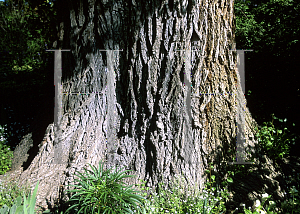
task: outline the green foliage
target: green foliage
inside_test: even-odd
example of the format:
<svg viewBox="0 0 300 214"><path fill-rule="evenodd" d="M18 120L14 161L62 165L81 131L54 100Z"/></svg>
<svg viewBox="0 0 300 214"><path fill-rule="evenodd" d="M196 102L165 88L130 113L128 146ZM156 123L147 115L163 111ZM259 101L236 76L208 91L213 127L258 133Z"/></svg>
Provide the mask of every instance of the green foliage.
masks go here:
<svg viewBox="0 0 300 214"><path fill-rule="evenodd" d="M193 190L194 194L193 195L190 188L186 189L181 182L181 177L178 179L176 179L170 190L166 190L163 186L163 183L159 183L158 196L155 192L149 195L149 199L152 203L148 205L150 209L148 213L153 213L157 214L170 213L186 214L187 213L191 214L196 213L221 213L226 210L224 200L228 195L227 191L223 190L219 190L216 188L212 187L215 182L215 177L213 176L209 179L213 181L207 182L204 190L200 193Z"/></svg>
<svg viewBox="0 0 300 214"><path fill-rule="evenodd" d="M141 201L147 200L143 197L135 194L136 192L131 189L132 185L128 187L121 185L125 183L120 181L124 178L133 177L133 175L122 175L130 170L127 170L121 173L120 171L116 172L110 173L111 169L103 172L103 166L100 161L99 166L99 171L93 166L90 167L94 170L92 171L84 169L87 174L83 175L78 171L79 176L75 175L82 180L74 179L79 182L79 185L69 185L79 189L69 190L67 191L72 192L78 192L70 198L69 202L76 202L75 204L68 208L67 213L71 210L73 211L70 213L78 213L82 212L90 214L95 212L98 213L133 213L132 209L134 208L134 210L145 213L145 208L143 208L143 202Z"/></svg>
<svg viewBox="0 0 300 214"><path fill-rule="evenodd" d="M250 207L249 209L244 208L244 212L247 214L255 214L264 213L273 214L278 213L275 211L277 206L278 206L274 201L270 200L271 196L271 195L266 194L261 195L263 196L262 203L258 200L256 200L255 207L255 211L253 212L250 211ZM292 198L283 202L280 207L284 210L283 211L282 213L289 214L295 214L300 212L300 198L298 192L298 190L293 186L290 191Z"/></svg>
<svg viewBox="0 0 300 214"><path fill-rule="evenodd" d="M35 188L32 197L30 192L28 198L26 198L24 191L23 194L24 204L21 203L22 197L20 196L17 197L13 204L11 208L10 208L5 204L1 207L0 212L0 214L34 214L36 210L34 210L36 201L36 195L39 181L38 181Z"/></svg>
<svg viewBox="0 0 300 214"><path fill-rule="evenodd" d="M281 205L282 207L285 211L285 213L300 213L300 196L298 190L297 190L294 185L289 192L291 194L292 198L291 197L288 201L284 201Z"/></svg>
<svg viewBox="0 0 300 214"><path fill-rule="evenodd" d="M225 202L227 201L229 195L226 188L219 190L218 185L216 188L216 177L211 175L212 165L207 172L210 176L203 191L194 195L190 194L190 188L188 191L181 184L172 186L171 190L162 189L162 183L159 184L159 196L154 192L149 195L149 200L142 200L145 206L143 209L144 213L151 213L155 214L170 213L186 214L203 213L210 214L226 212ZM75 187L79 187L79 191L73 190L78 193L72 196L69 202L75 201L75 206L69 207L68 211L73 211L70 213L84 213L84 207L85 208L90 207L85 213L92 213L92 207L101 212L98 213L104 213L103 209L97 209L106 202L106 208L112 207L118 210L117 213L121 213L120 205L122 200L124 200L123 207L130 209L134 203L142 205L140 198L144 198L147 194L146 192L142 193L144 197L141 196L131 195L132 203L128 203L126 199L126 191L122 191L122 186L118 182L122 177L122 173L111 174L109 170L104 172L101 166L98 171L93 168L93 172L86 176L77 176L81 178L80 185L76 185ZM244 208L245 213L252 213L256 214L261 213L278 213L274 211L279 205L275 204L267 194L263 194L263 198L262 202L256 200L256 209L252 212L250 208L248 209ZM282 208L285 208L284 213L299 213L299 195L297 190L293 187L290 192L293 197L281 204ZM35 190L34 196L23 201L29 206L26 210L30 212L29 207L33 207L34 207ZM145 184L139 184L138 187L142 186L141 191L149 190L149 187L144 188ZM66 212L55 210L54 213L58 214L69 213ZM13 201L16 205L20 204L20 198ZM124 213L132 213L132 212L124 210ZM236 171L229 173L233 176ZM50 213L50 210L43 212L46 213ZM1 210L6 209L4 205ZM118 179L113 179L113 177L120 178Z"/></svg>
<svg viewBox="0 0 300 214"><path fill-rule="evenodd" d="M255 205L255 211L253 212L252 213L250 209L251 208L247 209L245 207L244 205L244 210L245 214L255 214L264 213L273 214L277 213L275 211L276 203L273 201L269 200L271 197L271 195L265 194L263 194L262 204L259 200L256 200Z"/></svg>
<svg viewBox="0 0 300 214"><path fill-rule="evenodd" d="M239 40L238 43L243 45L248 48L253 48L254 44L254 42L259 42L261 41L261 37L265 32L266 30L258 22L255 15L251 9L249 5L253 1L247 0L245 1L235 1L235 6L234 4L235 9L236 19L236 32L235 30L236 38Z"/></svg>
<svg viewBox="0 0 300 214"><path fill-rule="evenodd" d="M53 58L53 53L44 51L47 49L51 49L52 45L56 38L55 32L56 18L56 13L54 7L45 1L40 1L39 4L33 6L29 1L21 0L17 1L13 0L8 0L4 2L0 2L0 34L1 38L0 43L0 94L2 103L1 110L7 117L0 116L1 124L8 124L9 131L13 129L20 131L8 137L8 144L12 147L16 146L16 141L26 134L24 129L32 120L35 115L37 109L41 103L43 98L53 89L47 85L53 76L53 60L48 60ZM10 106L13 112L7 110Z"/></svg>
<svg viewBox="0 0 300 214"><path fill-rule="evenodd" d="M282 158L287 156L289 154L291 145L294 145L296 140L296 136L290 133L287 128L283 126L280 128L276 128L273 123L275 119L282 123L286 123L287 119L279 119L272 114L272 121L270 122L264 122L264 124L256 135L257 139L266 155L275 161Z"/></svg>
<svg viewBox="0 0 300 214"><path fill-rule="evenodd" d="M93 168L94 172L87 177L81 176L81 181L77 180L81 185L75 187L80 187L79 190L72 190L69 192L78 192L77 195L73 195L67 203L71 205L66 212L60 211L60 214L67 213L72 210L72 213L93 213L92 208L95 208L95 212L105 213L105 209L111 213L132 213L131 210L126 210L125 208L130 209L134 203L142 204L139 198L143 200L144 205L143 210L144 213L153 213L157 214L168 213L176 213L180 214L193 213L220 213L226 210L224 200L228 195L227 191L221 191L211 186L215 182L215 178L213 175L211 178L210 184L206 184L206 187L203 192L195 195L190 194L190 189L186 190L181 184L181 181L178 185L174 184L170 190L165 190L162 183L159 183L158 196L155 191L148 196L149 200L145 199L149 187L145 188L145 181L135 186L140 187L143 196L130 195L137 198L131 202L128 197L126 201L126 192L123 192L122 189L117 180L112 179L115 175L110 175L109 170L104 172L102 167L98 167L102 170L97 171ZM142 211L135 206L134 211L138 210L139 211L134 213L139 213ZM121 205L121 200L123 200L123 205L124 210L120 209ZM54 210L55 213L59 213L59 210ZM50 213L50 211L48 210L43 213ZM98 178L102 176L102 180ZM100 207L103 209L98 209Z"/></svg>
<svg viewBox="0 0 300 214"><path fill-rule="evenodd" d="M299 35L299 20L297 17L297 12L299 12L299 2L292 0L278 0L256 1L244 0L246 1L235 1L236 31L237 43L244 48L253 48L257 51L260 51L268 47L269 50L273 49L275 45L287 44L289 46L298 42L297 35ZM288 50L281 50L286 52ZM294 20L294 22L290 21Z"/></svg>
<svg viewBox="0 0 300 214"><path fill-rule="evenodd" d="M11 151L9 146L7 145L6 144L6 139L4 138L4 134L6 127L6 126L3 127L2 128L0 124L0 175L2 175L6 173L6 172L10 170L12 162L13 155L13 151Z"/></svg>
<svg viewBox="0 0 300 214"><path fill-rule="evenodd" d="M0 191L0 208L5 205L9 207L12 207L14 202L18 197L22 195L22 194L24 191L27 196L30 192L30 188L28 182L26 186L19 188L18 183L15 181L11 181L9 177L6 179L5 179L1 182ZM6 176L5 174L4 176Z"/></svg>
<svg viewBox="0 0 300 214"><path fill-rule="evenodd" d="M203 207L207 207L202 211L204 212L208 211L208 213L222 213L226 211L225 203L224 199L226 199L229 195L227 189L227 187L224 188L219 191L218 186L217 187L213 187L216 182L215 177L214 175L210 175L210 180L205 183L205 187L203 192L208 194L208 197L206 197L208 205L207 205ZM230 179L228 179L226 180L230 183L231 182ZM211 166L209 167L213 168L213 166ZM222 199L223 197L223 201ZM209 210L208 208L209 206Z"/></svg>
<svg viewBox="0 0 300 214"><path fill-rule="evenodd" d="M43 32L41 23L37 25L37 20L41 19L35 9L30 8L28 4L23 0L18 2L18 6L15 6L12 1L7 1L7 5L1 5L0 10L2 14L2 18L1 21L2 27L0 31L1 39L2 37L0 44L1 50L7 50L3 53L2 60L6 67L2 67L1 71L7 75L23 73L23 74L32 72L33 68L40 69L44 64L41 53L44 52L45 45L49 40Z"/></svg>
<svg viewBox="0 0 300 214"><path fill-rule="evenodd" d="M292 0L236 0L234 3L236 22L235 36L237 49L253 49L253 52L246 52L245 59L245 72L246 86L251 92L251 96L246 96L249 109L257 122L262 123L273 112L279 115L283 112L288 112L284 116L295 122L300 119L299 115L292 114L297 110L297 105L293 104L299 99L299 73L294 71L298 61L300 53L300 44L299 40L300 30L300 21L299 17L300 11L300 1Z"/></svg>

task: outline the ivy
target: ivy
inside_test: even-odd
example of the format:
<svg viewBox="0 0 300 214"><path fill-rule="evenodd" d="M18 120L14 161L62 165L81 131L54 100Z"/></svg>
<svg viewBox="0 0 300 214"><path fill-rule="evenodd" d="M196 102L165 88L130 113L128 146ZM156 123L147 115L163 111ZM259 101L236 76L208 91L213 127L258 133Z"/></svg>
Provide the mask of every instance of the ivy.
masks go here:
<svg viewBox="0 0 300 214"><path fill-rule="evenodd" d="M290 152L291 145L295 145L297 137L296 135L290 133L288 129L285 125L287 121L287 119L280 119L276 117L272 113L272 121L268 122L264 122L264 124L259 131L257 127L258 132L256 135L258 141L264 153L265 154L273 160L276 161L283 158L288 156ZM274 125L275 120L276 120L282 125L275 127ZM295 124L292 125L295 126Z"/></svg>

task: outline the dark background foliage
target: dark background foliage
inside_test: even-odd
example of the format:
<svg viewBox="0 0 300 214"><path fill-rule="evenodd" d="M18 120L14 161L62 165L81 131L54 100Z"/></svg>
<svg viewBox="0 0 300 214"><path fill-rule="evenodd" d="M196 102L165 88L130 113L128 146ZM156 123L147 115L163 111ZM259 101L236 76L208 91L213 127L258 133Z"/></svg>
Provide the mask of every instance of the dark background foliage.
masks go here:
<svg viewBox="0 0 300 214"><path fill-rule="evenodd" d="M235 1L236 23L237 28L236 33L236 41L238 49L253 49L253 52L246 52L245 70L246 80L246 97L250 111L256 120L260 125L265 121L270 121L272 112L279 118L287 118L289 128L299 134L300 116L299 112L300 102L300 78L299 67L297 62L300 56L300 44L299 40L300 30L300 5L299 1L289 0L268 0L258 1L254 0L241 1ZM291 126L294 122L297 126Z"/></svg>
<svg viewBox="0 0 300 214"><path fill-rule="evenodd" d="M0 34L1 38L0 45L0 62L2 66L0 68L0 93L1 97L0 122L2 126L7 124L7 131L6 136L8 143L13 149L19 143L21 138L33 128L33 121L44 119L38 113L44 108L49 107L49 98L53 104L54 93L53 78L54 61L53 52L46 52L47 49L51 49L55 36L56 13L53 5L46 1L33 1L28 2L23 0L15 1L10 1L0 2Z"/></svg>
<svg viewBox="0 0 300 214"><path fill-rule="evenodd" d="M261 125L265 121L270 121L272 112L279 118L287 118L287 125L293 133L299 132L300 118L299 112L300 90L300 72L296 62L300 57L299 52L300 48L299 37L300 21L299 14L300 10L299 1L293 0L250 0L236 0L235 4L236 22L236 35L237 49L253 49L253 52L246 52L246 91L247 105L257 122ZM42 120L44 108L54 109L54 88L53 84L54 78L53 71L54 61L53 52L45 52L50 49L57 35L56 1L47 1L37 0L33 1L17 0L7 0L0 3L0 34L1 38L0 45L0 91L1 95L0 122L2 126L7 124L7 134L8 143L13 149L20 141L21 137L34 128L35 121ZM297 126L292 126L293 122Z"/></svg>

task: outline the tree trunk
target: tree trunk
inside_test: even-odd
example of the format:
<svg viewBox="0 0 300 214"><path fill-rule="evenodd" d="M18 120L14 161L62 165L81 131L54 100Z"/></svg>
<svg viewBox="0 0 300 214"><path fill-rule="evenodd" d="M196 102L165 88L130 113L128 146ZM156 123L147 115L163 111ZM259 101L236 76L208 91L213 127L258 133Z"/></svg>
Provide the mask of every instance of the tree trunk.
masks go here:
<svg viewBox="0 0 300 214"><path fill-rule="evenodd" d="M122 1L90 0L86 1L58 1L61 19L59 37L56 49L70 49L70 52L62 52L62 81L63 91L70 94L62 94L62 109L59 127L62 131L57 144L55 140L56 128L53 123L48 125L42 142L36 142L30 153L31 161L24 169L19 179L22 183L29 179L34 189L36 182L40 180L36 205L46 209L53 207L58 200L67 200L68 196L62 194L62 190L67 191L66 185L73 184L75 171L83 172L83 167L89 168L87 164L98 166L100 159L106 162L106 168L120 166L133 171L136 177L125 181L129 184L137 184L139 178L147 181L146 185L155 189L160 181L169 186L176 175L182 175L187 185L197 189L202 189L206 178L204 172L210 162L214 162L216 169L223 170L222 166L235 155L237 104L244 106L245 101L240 83L236 63L234 35L234 17L233 0L210 1L196 0L181 1L177 0L155 1ZM246 145L254 145L254 128L256 124L245 107L245 121ZM62 158L58 164L55 158ZM86 93L80 95L70 93Z"/></svg>

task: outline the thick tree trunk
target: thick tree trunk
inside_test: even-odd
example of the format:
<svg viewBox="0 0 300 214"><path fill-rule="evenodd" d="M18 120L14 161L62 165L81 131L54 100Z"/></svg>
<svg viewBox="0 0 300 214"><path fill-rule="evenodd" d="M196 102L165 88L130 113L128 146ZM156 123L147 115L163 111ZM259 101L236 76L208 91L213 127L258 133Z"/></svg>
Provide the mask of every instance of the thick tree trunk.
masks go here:
<svg viewBox="0 0 300 214"><path fill-rule="evenodd" d="M158 182L171 183L176 175L182 175L189 186L201 190L206 179L204 171L212 160L217 168L221 170L226 161L231 161L235 151L237 105L244 106L245 100L240 84L236 63L234 36L234 21L233 0L210 1L196 0L181 1L177 0L155 1L111 1L90 0L86 1L59 1L62 20L60 27L60 39L56 48L67 49L72 51L62 53L62 79L63 91L70 94L63 94L62 115L59 126L63 131L57 144L54 140L56 128L53 123L48 125L43 142L36 144L30 155L32 159L29 166L25 167L20 177L21 182L30 180L33 189L36 183L40 179L37 201L37 205L46 208L53 207L59 198L67 201L67 196L61 195L61 190L66 190L65 185L73 184L75 170L83 173L83 167L88 167L88 163L97 166L100 160L106 161L106 168L120 166L133 171L136 177L127 180L127 184L139 183L138 179L147 180L147 186L157 187ZM253 144L255 122L246 107L245 112L246 125L245 129L247 144ZM62 159L58 165L55 161L57 157ZM79 95L70 93L88 93Z"/></svg>

